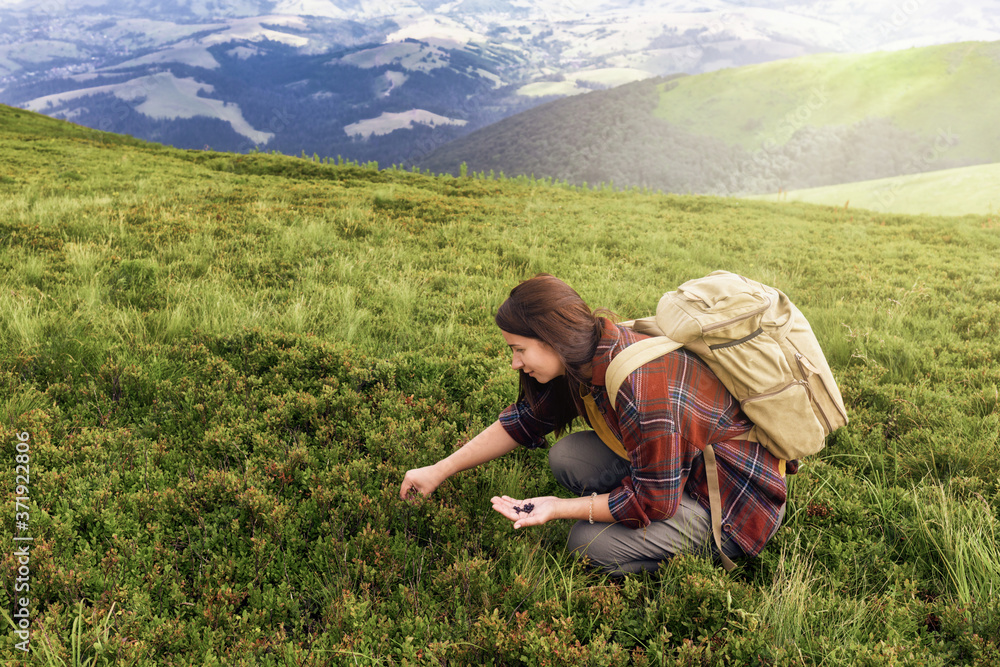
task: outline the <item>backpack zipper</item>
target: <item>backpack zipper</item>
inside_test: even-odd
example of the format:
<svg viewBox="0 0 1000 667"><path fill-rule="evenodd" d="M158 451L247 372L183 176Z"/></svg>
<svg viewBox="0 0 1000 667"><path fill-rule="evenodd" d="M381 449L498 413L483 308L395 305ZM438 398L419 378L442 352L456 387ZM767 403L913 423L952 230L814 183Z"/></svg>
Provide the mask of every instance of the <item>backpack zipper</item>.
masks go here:
<svg viewBox="0 0 1000 667"><path fill-rule="evenodd" d="M766 303L753 311L725 321L716 323L705 327L702 330L703 334L712 331L726 327L765 312L771 305L770 297L769 299L768 297Z"/></svg>

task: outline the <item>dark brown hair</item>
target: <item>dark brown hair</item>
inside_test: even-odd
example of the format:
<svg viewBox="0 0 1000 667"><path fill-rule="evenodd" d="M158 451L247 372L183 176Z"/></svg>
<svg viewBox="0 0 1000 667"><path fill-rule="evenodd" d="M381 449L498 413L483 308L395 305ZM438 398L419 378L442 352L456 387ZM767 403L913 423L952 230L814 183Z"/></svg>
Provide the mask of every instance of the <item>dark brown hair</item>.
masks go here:
<svg viewBox="0 0 1000 667"><path fill-rule="evenodd" d="M494 320L501 330L511 334L540 340L549 345L557 354L566 370L566 374L549 381L556 400L556 434L561 434L577 416L585 414L580 393L581 387L589 389L593 359L603 327L603 320L590 309L577 292L562 281L548 274L540 274L513 287L508 298L499 308ZM521 370L519 398L525 398L532 406L546 387Z"/></svg>

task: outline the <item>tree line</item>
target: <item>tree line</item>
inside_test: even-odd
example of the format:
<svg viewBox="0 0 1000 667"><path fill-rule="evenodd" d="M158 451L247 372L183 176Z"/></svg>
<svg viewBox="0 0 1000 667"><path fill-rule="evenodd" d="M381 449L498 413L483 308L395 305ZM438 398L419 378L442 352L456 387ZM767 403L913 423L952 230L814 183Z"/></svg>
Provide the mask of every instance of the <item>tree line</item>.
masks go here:
<svg viewBox="0 0 1000 667"><path fill-rule="evenodd" d="M433 152L417 164L432 171L457 174L462 164L474 172L496 170L511 175L550 177L577 185L612 184L623 187L639 187L678 193L729 194L763 193L895 176L961 165L940 149L941 137L929 137L897 127L889 118L871 118L845 126L804 126L797 129L784 144L750 149L710 136L694 134L654 115L663 89L676 84L671 77L645 80L620 87L550 102L472 133Z"/></svg>

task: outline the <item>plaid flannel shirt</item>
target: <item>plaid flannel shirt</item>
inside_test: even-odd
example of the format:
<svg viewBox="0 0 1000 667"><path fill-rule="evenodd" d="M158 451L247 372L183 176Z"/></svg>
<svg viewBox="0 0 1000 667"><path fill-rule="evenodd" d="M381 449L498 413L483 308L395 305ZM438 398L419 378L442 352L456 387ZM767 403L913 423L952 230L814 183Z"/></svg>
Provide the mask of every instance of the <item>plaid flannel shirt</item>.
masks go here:
<svg viewBox="0 0 1000 667"><path fill-rule="evenodd" d="M593 362L592 395L608 426L624 445L631 462L631 474L610 492L609 506L614 519L636 529L672 517L678 507L684 489L708 511L710 507L703 455L703 446L713 443L718 464L723 512L722 527L747 555L757 556L778 526L780 510L786 499L786 482L779 468L779 460L758 443L731 439L749 430L752 425L714 373L694 354L681 349L639 367L621 386L615 410L611 407L604 384L608 364L622 349L645 336L605 320L605 328ZM544 392L533 409L523 399L505 409L498 418L508 434L522 446L539 447L546 444L545 436L554 429L554 422L546 416L549 394ZM787 473L796 472L796 462L787 462Z"/></svg>

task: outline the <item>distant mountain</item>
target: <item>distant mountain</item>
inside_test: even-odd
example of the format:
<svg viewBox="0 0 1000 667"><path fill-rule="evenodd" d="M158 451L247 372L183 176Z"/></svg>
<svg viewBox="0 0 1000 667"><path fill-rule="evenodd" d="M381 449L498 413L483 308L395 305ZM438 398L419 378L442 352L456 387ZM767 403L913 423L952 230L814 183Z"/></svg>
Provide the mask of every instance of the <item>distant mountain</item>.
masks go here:
<svg viewBox="0 0 1000 667"><path fill-rule="evenodd" d="M245 151L257 148L393 163L416 163L440 145L511 115L548 101L660 76L698 73L827 51L858 51L969 39L1000 39L1000 0L981 0L946 10L935 3L789 2L734 3L723 0L597 0L585 4L572 0L158 0L27 0L0 8L0 101L101 129L187 147Z"/></svg>
<svg viewBox="0 0 1000 667"><path fill-rule="evenodd" d="M382 45L387 27L284 16L261 16L250 18L230 18L211 24L158 23L145 20L121 19L90 27L85 33L110 35L118 52L105 54L102 67L72 64L40 74L23 73L10 77L0 101L96 128L188 148L204 147L243 152L256 148L338 155L366 160L397 161L454 137L471 121L481 125L496 119L490 108L498 85L497 69L509 57L456 43L444 46L410 40ZM526 107L507 102L500 105L513 111ZM415 129L386 137L393 129L411 127Z"/></svg>
<svg viewBox="0 0 1000 667"><path fill-rule="evenodd" d="M617 186L641 186L673 192L726 194L771 192L865 180L1000 161L1000 65L1000 42L976 42L858 55L823 54L684 77L650 80L545 104L499 122L439 148L418 163L431 171L458 173L463 162L470 171L489 171L550 177L578 184L613 183Z"/></svg>

